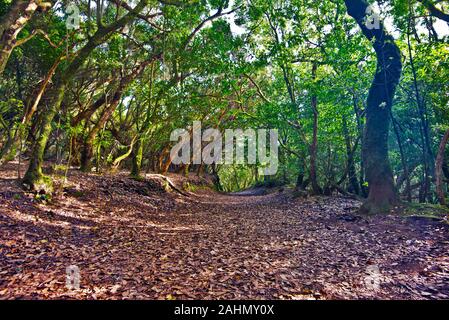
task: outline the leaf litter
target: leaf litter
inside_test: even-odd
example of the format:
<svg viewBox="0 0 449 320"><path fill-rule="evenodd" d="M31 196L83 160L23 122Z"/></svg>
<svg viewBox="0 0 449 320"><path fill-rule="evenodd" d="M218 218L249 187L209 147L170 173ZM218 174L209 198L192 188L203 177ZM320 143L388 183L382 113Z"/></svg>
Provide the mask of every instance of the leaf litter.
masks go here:
<svg viewBox="0 0 449 320"><path fill-rule="evenodd" d="M297 200L289 191L258 195L220 194L203 188L187 197L177 192L168 192L166 186L156 179L133 180L122 174L100 176L71 171L68 178L69 186L49 204L38 203L33 196L23 192L15 179L15 171L7 167L0 170L0 299L301 299L449 299L449 226L443 223L408 219L394 215L362 217L355 214L360 202L342 197L318 197ZM66 288L66 267L74 265L80 269L80 289ZM171 175L171 180L178 186L183 185L183 177ZM373 282L371 270L378 270Z"/></svg>

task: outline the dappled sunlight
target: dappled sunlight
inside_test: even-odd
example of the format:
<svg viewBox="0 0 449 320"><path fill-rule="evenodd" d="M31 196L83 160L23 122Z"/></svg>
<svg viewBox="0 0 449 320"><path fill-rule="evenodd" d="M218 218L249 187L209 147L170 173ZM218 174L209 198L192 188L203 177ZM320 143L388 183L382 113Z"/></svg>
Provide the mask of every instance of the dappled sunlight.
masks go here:
<svg viewBox="0 0 449 320"><path fill-rule="evenodd" d="M449 64L449 0L286 0L106 0L90 1L7 0L0 3L0 299L132 299L181 300L200 299L212 300L449 299ZM174 311L174 316L194 315L187 309Z"/></svg>
<svg viewBox="0 0 449 320"><path fill-rule="evenodd" d="M168 296L180 298L241 298L250 297L290 299L327 299L337 297L367 298L380 297L420 297L422 286L433 286L443 296L446 289L449 264L447 257L447 228L441 225L425 224L421 221L407 221L395 216L348 219L347 210L355 207L357 202L348 199L319 197L300 199L292 198L291 191L273 192L265 196L237 195L209 193L187 197L179 194L153 192L135 193L147 182L129 182L126 177L94 176L77 173L69 176L68 183L73 188L46 204L34 201L33 197L7 198L0 203L4 211L0 218L0 253L6 258L0 268L3 279L1 292L5 295L20 295L32 297L108 299L112 297L127 299L164 299ZM65 267L77 265L81 273L81 288L73 291L65 289L64 278ZM373 288L377 288L378 277L382 291L374 291L368 284L374 281ZM371 268L374 264L378 271L371 280ZM102 189L107 184L116 186ZM365 228L368 222L371 226L369 230Z"/></svg>

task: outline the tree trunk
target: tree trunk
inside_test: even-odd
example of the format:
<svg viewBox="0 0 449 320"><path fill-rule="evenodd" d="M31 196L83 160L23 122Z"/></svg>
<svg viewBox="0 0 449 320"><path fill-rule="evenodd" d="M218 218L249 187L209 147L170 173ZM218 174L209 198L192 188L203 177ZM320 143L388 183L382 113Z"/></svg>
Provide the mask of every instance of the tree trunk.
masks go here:
<svg viewBox="0 0 449 320"><path fill-rule="evenodd" d="M430 0L417 0L420 2L428 9L431 15L445 21L449 24L449 14L448 14L441 10L436 7L434 3Z"/></svg>
<svg viewBox="0 0 449 320"><path fill-rule="evenodd" d="M296 184L296 189L300 189L302 190L304 180L305 176L304 178L304 173L302 172L300 172L297 177Z"/></svg>
<svg viewBox="0 0 449 320"><path fill-rule="evenodd" d="M56 114L58 109L62 102L65 91L65 84L60 82L56 85L55 89L51 91L49 99L50 102L48 108L41 113L37 119L38 129L31 148L31 155L27 172L24 177L23 182L29 189L39 191L38 189L42 189L48 192L52 192L51 180L44 177L42 169L44 154L47 142L51 133L52 128L51 123Z"/></svg>
<svg viewBox="0 0 449 320"><path fill-rule="evenodd" d="M136 177L140 177L143 154L143 144L141 138L138 138L134 147L132 154L132 165L131 176Z"/></svg>
<svg viewBox="0 0 449 320"><path fill-rule="evenodd" d="M169 156L168 154L168 158L167 156L166 160L161 169L161 173L164 175L167 174L168 171L170 167L171 163L172 162L170 157Z"/></svg>
<svg viewBox="0 0 449 320"><path fill-rule="evenodd" d="M444 192L443 187L443 168L445 149L449 139L449 130L447 130L444 136L441 141L436 159L435 166L436 187L436 191L438 198L439 201L441 205L446 205L446 201Z"/></svg>
<svg viewBox="0 0 449 320"><path fill-rule="evenodd" d="M433 152L431 148L429 124L427 118L427 113L425 103L421 96L418 83L418 79L413 56L410 37L413 12L411 7L410 9L408 21L407 40L409 59L413 77L414 93L415 93L416 105L420 119L420 132L422 143L422 153L424 168L424 173L422 186L420 190L420 195L419 199L423 204L430 195L431 176L433 172L435 172L434 164L435 164Z"/></svg>
<svg viewBox="0 0 449 320"><path fill-rule="evenodd" d="M34 190L44 179L47 183L49 180L44 177L42 171L44 153L51 130L51 124L55 115L59 110L63 100L66 87L76 74L76 73L88 58L91 52L97 47L108 40L111 35L117 30L134 20L137 15L146 7L148 0L141 0L134 9L124 16L107 26L98 29L96 33L91 37L84 47L79 50L76 56L71 62L65 70L62 70L60 76L53 89L49 91L48 96L49 96L47 108L41 112L41 116L34 125L39 126L31 148L31 156L29 166L24 178L24 183Z"/></svg>
<svg viewBox="0 0 449 320"><path fill-rule="evenodd" d="M90 172L92 168L93 146L96 137L98 133L102 129L113 113L115 109L119 102L120 101L114 99L108 107L106 108L98 121L88 134L84 142L81 157L81 165L80 170L84 172Z"/></svg>
<svg viewBox="0 0 449 320"><path fill-rule="evenodd" d="M353 95L353 104L354 112L356 117L357 127L359 137L362 137L364 133L364 125L362 122L362 112L358 105L358 99L356 94L354 90ZM365 185L365 167L363 159L363 157L360 157L360 171L359 182L360 192L361 196L366 197L368 196L368 190L366 186Z"/></svg>
<svg viewBox="0 0 449 320"><path fill-rule="evenodd" d="M212 174L214 185L216 189L216 190L220 192L223 191L223 188L221 184L220 177L218 171L217 165L216 164L212 164L211 169L212 167ZM257 169L256 171L258 171Z"/></svg>
<svg viewBox="0 0 449 320"><path fill-rule="evenodd" d="M446 158L444 162L443 160L443 164L442 168L444 175L445 179L449 181L449 167L447 159Z"/></svg>
<svg viewBox="0 0 449 320"><path fill-rule="evenodd" d="M93 151L93 145L95 138L95 136L91 136L89 133L89 136L84 140L81 154L80 163L80 170L87 173L92 171L92 158L94 154Z"/></svg>
<svg viewBox="0 0 449 320"><path fill-rule="evenodd" d="M407 197L407 201L410 202L412 201L412 196L410 186L411 186L410 175L406 159L402 142L399 131L398 125L392 114L391 115L393 122L393 126L394 132L396 136L399 149L400 153L402 166L403 166L404 176L406 184L406 190L405 190ZM401 185L396 184L399 191L400 186Z"/></svg>
<svg viewBox="0 0 449 320"><path fill-rule="evenodd" d="M366 24L368 4L365 0L345 0L348 14L355 19L367 39L372 41L377 57L377 65L375 77L370 89L367 101L366 120L363 148L363 155L367 180L369 184L369 195L361 209L362 213L371 214L388 212L391 206L396 203L398 199L394 185L393 176L388 157L388 140L390 120L390 113L396 88L399 82L402 70L401 53L394 41L393 37L386 32L382 23L379 24L379 28L368 28Z"/></svg>
<svg viewBox="0 0 449 320"><path fill-rule="evenodd" d="M310 146L310 169L309 176L312 187L313 194L318 195L322 194L322 190L319 185L317 179L317 159L318 137L318 121L317 96L314 94L312 97L311 105L313 114L313 133L312 142ZM312 73L312 79L315 80L317 71L317 64L313 62Z"/></svg>
<svg viewBox="0 0 449 320"><path fill-rule="evenodd" d="M16 45L18 35L29 21L38 8L46 9L51 7L51 3L45 2L38 0L14 0L7 13L0 19L0 75L3 73L11 54Z"/></svg>
<svg viewBox="0 0 449 320"><path fill-rule="evenodd" d="M348 193L358 194L357 195L360 193L358 180L357 179L355 166L354 161L354 151L351 145L351 141L348 130L346 116L344 115L342 121L343 119L343 131L345 138L346 149L347 155L347 171L349 183Z"/></svg>
<svg viewBox="0 0 449 320"><path fill-rule="evenodd" d="M198 166L197 171L197 176L200 177L203 175L204 169L204 164L202 163Z"/></svg>
<svg viewBox="0 0 449 320"><path fill-rule="evenodd" d="M153 58L141 64L137 67L129 74L121 79L120 83L114 94L114 95L95 126L94 126L86 139L81 160L81 170L87 172L91 171L91 159L93 154L92 149L93 143L98 132L103 128L106 123L110 118L116 109L119 104L125 90L128 85L138 76L144 71L146 67L156 56L153 57ZM105 97L105 103L107 100Z"/></svg>

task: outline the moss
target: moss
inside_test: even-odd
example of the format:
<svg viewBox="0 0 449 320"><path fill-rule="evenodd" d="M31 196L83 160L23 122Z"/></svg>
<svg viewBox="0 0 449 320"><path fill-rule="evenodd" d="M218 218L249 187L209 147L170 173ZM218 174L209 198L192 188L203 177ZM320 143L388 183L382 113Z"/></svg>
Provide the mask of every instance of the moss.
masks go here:
<svg viewBox="0 0 449 320"><path fill-rule="evenodd" d="M307 192L303 190L295 189L292 193L293 198L306 198L308 197L308 193Z"/></svg>
<svg viewBox="0 0 449 320"><path fill-rule="evenodd" d="M211 186L203 184L196 185L189 182L183 182L182 189L185 191L194 193L201 190L212 190L219 191L217 190L216 190L216 186L211 187Z"/></svg>
<svg viewBox="0 0 449 320"><path fill-rule="evenodd" d="M400 216L405 218L416 217L421 218L436 219L441 220L449 216L449 208L447 207L435 204L428 204L414 203L402 202L398 201L397 203L386 206L376 206L371 202L366 202L359 210L360 214L368 215L383 214L388 214Z"/></svg>
<svg viewBox="0 0 449 320"><path fill-rule="evenodd" d="M5 160L8 162L13 161L16 157L17 152L15 147L13 147L11 151L5 156Z"/></svg>
<svg viewBox="0 0 449 320"><path fill-rule="evenodd" d="M386 214L390 214L394 212L396 208L400 208L399 207L395 207L391 204L387 202L377 203L368 200L363 204L359 210L359 213L363 215L374 215L381 214L379 215Z"/></svg>
<svg viewBox="0 0 449 320"><path fill-rule="evenodd" d="M143 154L143 144L139 138L136 143L135 150L133 150L132 155L133 153L132 162L132 170L131 175L135 176L139 176L140 174L142 164Z"/></svg>
<svg viewBox="0 0 449 320"><path fill-rule="evenodd" d="M449 216L449 208L447 207L435 204L408 203L407 203L402 206L402 210L401 215L408 217L420 217L431 218L442 219Z"/></svg>
<svg viewBox="0 0 449 320"><path fill-rule="evenodd" d="M60 164L57 164L53 166L53 170L56 172L61 172L65 173L66 171L67 169L68 171L68 166Z"/></svg>
<svg viewBox="0 0 449 320"><path fill-rule="evenodd" d="M36 194L34 198L36 198L34 199L45 204L49 202L51 202L52 198L51 195L47 194L43 194L37 193L39 194Z"/></svg>
<svg viewBox="0 0 449 320"><path fill-rule="evenodd" d="M54 190L54 186L51 177L43 175L41 172L33 173L29 171L26 175L23 181L23 186L30 191L33 191L46 194L52 194Z"/></svg>
<svg viewBox="0 0 449 320"><path fill-rule="evenodd" d="M191 192L195 192L198 189L197 186L193 185L192 184L188 182L184 182L183 185L183 190Z"/></svg>
<svg viewBox="0 0 449 320"><path fill-rule="evenodd" d="M130 177L132 179L139 182L144 182L145 180L145 178L139 175L137 175L131 174Z"/></svg>
<svg viewBox="0 0 449 320"><path fill-rule="evenodd" d="M13 197L14 200L21 200L22 198L23 197L19 194L14 194Z"/></svg>
<svg viewBox="0 0 449 320"><path fill-rule="evenodd" d="M37 191L43 191L47 194L52 194L53 192L53 182L51 178L51 177L43 175L39 181L38 180L36 185L35 183L35 187Z"/></svg>
<svg viewBox="0 0 449 320"><path fill-rule="evenodd" d="M168 182L164 180L163 183L163 187L166 192L170 192L171 190L171 188Z"/></svg>
<svg viewBox="0 0 449 320"><path fill-rule="evenodd" d="M85 193L82 191L76 190L72 195L76 198L81 198L85 196Z"/></svg>

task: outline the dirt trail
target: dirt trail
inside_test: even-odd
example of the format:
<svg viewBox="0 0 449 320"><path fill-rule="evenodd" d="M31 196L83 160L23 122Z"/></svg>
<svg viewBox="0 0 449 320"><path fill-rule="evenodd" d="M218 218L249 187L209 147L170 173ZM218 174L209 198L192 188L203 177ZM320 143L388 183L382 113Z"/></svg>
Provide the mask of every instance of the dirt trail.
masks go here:
<svg viewBox="0 0 449 320"><path fill-rule="evenodd" d="M0 298L168 299L347 299L352 298L449 299L449 227L441 223L388 216L368 218L353 214L360 203L342 198L295 199L287 192L259 196L225 195L203 191L189 197L174 193L165 193L142 182L133 181L124 176L97 176L71 172L69 179L73 186L51 204L39 204L30 196L22 193L14 180L13 171L0 171ZM65 285L66 267L77 265L81 272L81 290L68 290Z"/></svg>

